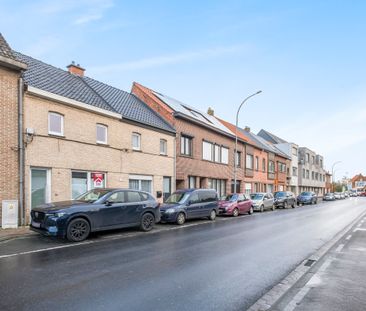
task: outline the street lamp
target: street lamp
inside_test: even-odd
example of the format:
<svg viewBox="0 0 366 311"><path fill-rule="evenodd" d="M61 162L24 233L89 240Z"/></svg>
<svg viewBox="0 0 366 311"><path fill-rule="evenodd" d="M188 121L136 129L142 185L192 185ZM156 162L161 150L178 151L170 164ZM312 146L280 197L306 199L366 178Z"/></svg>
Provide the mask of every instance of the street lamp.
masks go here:
<svg viewBox="0 0 366 311"><path fill-rule="evenodd" d="M241 108L247 100L256 95L261 93L262 91L260 90L255 93L249 96L243 100L239 107L237 111L236 118L235 138L235 142L234 161L234 192L236 195L237 191L237 148L238 138L237 134L238 126L238 119L239 113Z"/></svg>
<svg viewBox="0 0 366 311"><path fill-rule="evenodd" d="M334 192L334 167L338 164L342 162L343 161L337 161L333 163L332 168L332 192Z"/></svg>

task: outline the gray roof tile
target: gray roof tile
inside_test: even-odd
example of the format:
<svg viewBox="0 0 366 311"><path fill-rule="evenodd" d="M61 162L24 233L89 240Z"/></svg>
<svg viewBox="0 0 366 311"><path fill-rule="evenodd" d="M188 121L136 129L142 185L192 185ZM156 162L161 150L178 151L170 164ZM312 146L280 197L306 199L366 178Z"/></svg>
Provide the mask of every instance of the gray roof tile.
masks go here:
<svg viewBox="0 0 366 311"><path fill-rule="evenodd" d="M14 54L12 50L5 39L0 32L0 55L14 60L18 60L17 59Z"/></svg>
<svg viewBox="0 0 366 311"><path fill-rule="evenodd" d="M174 128L170 125L158 115L149 107L135 96L129 93L100 82L88 77L82 77L72 74L67 71L55 67L18 52L13 51L15 57L28 65L28 69L23 74L24 81L29 85L40 89L103 109L121 114L123 119L127 119L170 132L175 132Z"/></svg>

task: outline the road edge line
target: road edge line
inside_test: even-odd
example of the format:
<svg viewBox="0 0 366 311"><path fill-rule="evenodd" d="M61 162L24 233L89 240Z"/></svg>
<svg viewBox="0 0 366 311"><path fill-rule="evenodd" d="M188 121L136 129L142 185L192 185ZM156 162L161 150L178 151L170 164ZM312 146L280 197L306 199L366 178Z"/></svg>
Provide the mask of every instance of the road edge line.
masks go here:
<svg viewBox="0 0 366 311"><path fill-rule="evenodd" d="M264 311L268 310L296 284L299 280L302 277L311 269L313 265L305 266L305 263L309 261L309 260L317 262L333 247L343 238L345 234L355 226L357 222L358 222L366 215L366 211L365 211L353 221L348 225L347 225L334 236L331 240L327 242L322 246L314 253L309 257L304 260L293 270L283 279L263 295L251 306L246 311Z"/></svg>

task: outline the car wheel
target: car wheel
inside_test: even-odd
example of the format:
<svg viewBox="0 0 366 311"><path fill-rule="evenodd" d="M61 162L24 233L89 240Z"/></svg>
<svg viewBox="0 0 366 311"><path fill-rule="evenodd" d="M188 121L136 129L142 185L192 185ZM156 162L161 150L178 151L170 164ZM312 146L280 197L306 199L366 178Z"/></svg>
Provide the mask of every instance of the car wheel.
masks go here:
<svg viewBox="0 0 366 311"><path fill-rule="evenodd" d="M209 220L214 221L216 218L216 211L214 210L213 209L210 213Z"/></svg>
<svg viewBox="0 0 366 311"><path fill-rule="evenodd" d="M260 210L260 212L263 212L264 210L264 205L261 205Z"/></svg>
<svg viewBox="0 0 366 311"><path fill-rule="evenodd" d="M272 206L272 211L275 211L276 208L274 204Z"/></svg>
<svg viewBox="0 0 366 311"><path fill-rule="evenodd" d="M176 221L178 225L183 225L185 223L186 219L186 218L185 214L181 212L181 213L178 214L177 219Z"/></svg>
<svg viewBox="0 0 366 311"><path fill-rule="evenodd" d="M295 202L292 203L292 208L295 208Z"/></svg>
<svg viewBox="0 0 366 311"><path fill-rule="evenodd" d="M82 218L75 218L77 219L73 219L68 225L67 228L67 232L66 236L69 241L75 242L79 242L84 240L89 236L90 230L90 226L88 221Z"/></svg>
<svg viewBox="0 0 366 311"><path fill-rule="evenodd" d="M144 213L141 219L140 229L143 231L147 232L152 230L154 226L155 222L155 217L150 213Z"/></svg>
<svg viewBox="0 0 366 311"><path fill-rule="evenodd" d="M288 205L288 204L285 200L283 207L285 209L287 209Z"/></svg>
<svg viewBox="0 0 366 311"><path fill-rule="evenodd" d="M233 211L233 216L236 217L239 215L239 211L236 207Z"/></svg>
<svg viewBox="0 0 366 311"><path fill-rule="evenodd" d="M248 212L249 215L252 215L253 213L253 207L251 206L249 211Z"/></svg>

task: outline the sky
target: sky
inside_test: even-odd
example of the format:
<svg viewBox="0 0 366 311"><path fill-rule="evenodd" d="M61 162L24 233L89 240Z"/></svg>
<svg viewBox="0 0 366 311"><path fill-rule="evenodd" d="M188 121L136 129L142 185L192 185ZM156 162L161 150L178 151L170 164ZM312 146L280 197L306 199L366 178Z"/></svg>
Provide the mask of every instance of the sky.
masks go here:
<svg viewBox="0 0 366 311"><path fill-rule="evenodd" d="M244 98L260 90L263 92L247 101L240 112L239 123L241 127L248 126L256 133L263 128L288 141L307 147L324 156L326 169L331 170L333 162L342 161L335 166L335 179L360 173L366 174L366 39L366 1L314 0L290 1L251 0L199 1L165 1L69 0L57 1L35 0L0 0L0 31L13 49L63 69L74 60L86 69L86 75L130 92L133 80L203 111L213 107L216 115L235 124L236 110Z"/></svg>

